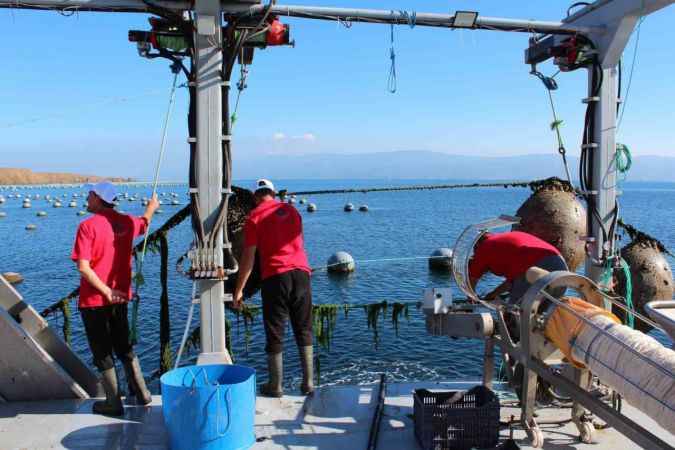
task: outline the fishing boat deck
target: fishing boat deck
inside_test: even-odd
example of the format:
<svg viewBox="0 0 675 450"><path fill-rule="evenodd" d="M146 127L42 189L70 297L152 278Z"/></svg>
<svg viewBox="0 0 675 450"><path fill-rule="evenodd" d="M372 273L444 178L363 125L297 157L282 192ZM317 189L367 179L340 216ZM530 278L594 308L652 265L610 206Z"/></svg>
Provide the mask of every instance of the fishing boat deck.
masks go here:
<svg viewBox="0 0 675 450"><path fill-rule="evenodd" d="M168 449L168 435L163 422L160 396L154 396L152 404L146 407L126 406L124 418L105 417L91 414L91 400L76 400L14 403L0 403L0 448L5 449L40 449L44 448L89 449ZM312 448L327 449L366 448L372 419L377 403L378 385L355 386L325 386L308 398L290 394L281 399L257 398L255 432L257 441L253 449L299 449ZM453 390L468 389L476 383L443 382L386 384L386 397L378 443L379 449L419 449L414 435L412 415L413 409L412 390L419 388ZM564 425L542 425L546 449L578 449L613 450L638 447L613 429L596 430L596 444L583 444L579 442L576 427L569 423ZM640 412L624 404L624 412L666 441L675 445L675 437ZM539 421L569 419L570 409L546 408L539 411ZM531 448L523 430L514 428L514 439L524 449ZM519 417L519 409L512 407L501 407L502 421L508 421L512 415ZM498 385L495 389L505 398L513 398ZM501 441L508 439L509 429L501 429Z"/></svg>

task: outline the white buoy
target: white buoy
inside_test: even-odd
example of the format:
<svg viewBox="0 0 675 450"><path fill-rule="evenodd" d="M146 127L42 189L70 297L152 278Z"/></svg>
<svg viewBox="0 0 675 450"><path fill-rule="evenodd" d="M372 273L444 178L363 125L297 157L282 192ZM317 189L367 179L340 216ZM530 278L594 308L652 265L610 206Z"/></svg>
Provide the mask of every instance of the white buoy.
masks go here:
<svg viewBox="0 0 675 450"><path fill-rule="evenodd" d="M60 201L56 200L55 202L54 200L53 206L54 208L58 208L62 207L62 205Z"/></svg>
<svg viewBox="0 0 675 450"><path fill-rule="evenodd" d="M354 205L351 203L347 203L346 205L345 203L344 210L346 212L352 212L354 209Z"/></svg>
<svg viewBox="0 0 675 450"><path fill-rule="evenodd" d="M5 203L6 200L5 199L3 196L0 196L0 204Z"/></svg>
<svg viewBox="0 0 675 450"><path fill-rule="evenodd" d="M32 206L30 201L28 200L24 200L24 201L22 205L23 208L31 208L31 206Z"/></svg>
<svg viewBox="0 0 675 450"><path fill-rule="evenodd" d="M316 205L313 203L309 203L307 207L307 211L310 212L315 212L317 209Z"/></svg>
<svg viewBox="0 0 675 450"><path fill-rule="evenodd" d="M8 215L4 212L0 211L0 218L4 218Z"/></svg>
<svg viewBox="0 0 675 450"><path fill-rule="evenodd" d="M362 204L364 205L359 206L359 211L364 212L368 212L369 209L367 205L366 204Z"/></svg>
<svg viewBox="0 0 675 450"><path fill-rule="evenodd" d="M30 224L26 225L25 229L28 231L34 230L38 227L37 226L33 224Z"/></svg>
<svg viewBox="0 0 675 450"><path fill-rule="evenodd" d="M355 262L352 256L346 252L342 251L338 251L329 257L327 264L327 271L331 273L349 273L355 271Z"/></svg>
<svg viewBox="0 0 675 450"><path fill-rule="evenodd" d="M438 248L432 252L428 260L429 269L434 270L447 272L452 269L452 264L453 250L449 248Z"/></svg>
<svg viewBox="0 0 675 450"><path fill-rule="evenodd" d="M48 214L44 211L41 211L37 212L36 216L39 217L46 217L47 215Z"/></svg>
<svg viewBox="0 0 675 450"><path fill-rule="evenodd" d="M74 208L78 206L77 202L73 201L71 201L68 206L71 208Z"/></svg>
<svg viewBox="0 0 675 450"><path fill-rule="evenodd" d="M287 203L290 204L294 204L296 202L295 198L291 197L289 199L288 197Z"/></svg>
<svg viewBox="0 0 675 450"><path fill-rule="evenodd" d="M174 199L173 201L172 199L171 205L176 206L176 205L180 205L180 202L178 200Z"/></svg>

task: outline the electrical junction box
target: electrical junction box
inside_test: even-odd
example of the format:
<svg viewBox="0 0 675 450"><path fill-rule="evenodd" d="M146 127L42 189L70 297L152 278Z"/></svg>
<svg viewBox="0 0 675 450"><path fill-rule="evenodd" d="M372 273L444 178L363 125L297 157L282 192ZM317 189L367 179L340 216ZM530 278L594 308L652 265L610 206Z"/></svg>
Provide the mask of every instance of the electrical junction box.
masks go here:
<svg viewBox="0 0 675 450"><path fill-rule="evenodd" d="M427 314L446 314L453 308L452 292L450 288L424 288L422 309Z"/></svg>

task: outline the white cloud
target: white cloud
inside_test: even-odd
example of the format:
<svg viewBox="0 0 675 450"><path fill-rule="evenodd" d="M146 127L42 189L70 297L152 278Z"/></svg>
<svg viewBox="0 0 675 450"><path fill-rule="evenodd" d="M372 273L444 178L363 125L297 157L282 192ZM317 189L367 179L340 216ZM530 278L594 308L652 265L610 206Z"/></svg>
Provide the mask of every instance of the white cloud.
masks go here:
<svg viewBox="0 0 675 450"><path fill-rule="evenodd" d="M299 135L292 135L290 136L282 132L277 132L273 134L272 139L273 141L278 142L290 140L292 141L315 142L317 139L315 134L311 133L306 133Z"/></svg>

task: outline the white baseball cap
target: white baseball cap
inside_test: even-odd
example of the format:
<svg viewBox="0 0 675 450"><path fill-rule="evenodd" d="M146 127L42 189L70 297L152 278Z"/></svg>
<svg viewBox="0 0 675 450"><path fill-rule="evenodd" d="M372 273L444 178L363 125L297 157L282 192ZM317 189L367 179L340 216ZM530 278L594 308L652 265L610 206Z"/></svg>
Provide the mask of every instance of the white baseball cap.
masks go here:
<svg viewBox="0 0 675 450"><path fill-rule="evenodd" d="M256 192L263 189L268 189L274 192L276 192L273 184L270 180L266 179L258 179L254 188L254 192Z"/></svg>
<svg viewBox="0 0 675 450"><path fill-rule="evenodd" d="M109 204L112 204L115 199L117 195L116 190L113 184L107 181L103 181L95 184L87 184L83 187L89 192L93 192L104 201Z"/></svg>

